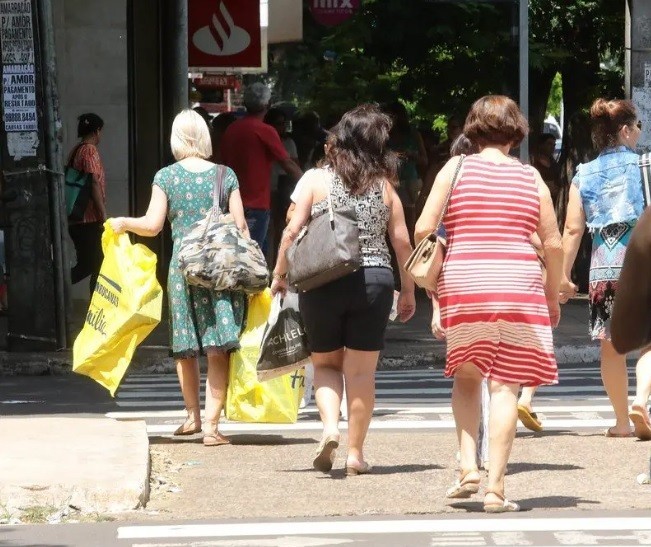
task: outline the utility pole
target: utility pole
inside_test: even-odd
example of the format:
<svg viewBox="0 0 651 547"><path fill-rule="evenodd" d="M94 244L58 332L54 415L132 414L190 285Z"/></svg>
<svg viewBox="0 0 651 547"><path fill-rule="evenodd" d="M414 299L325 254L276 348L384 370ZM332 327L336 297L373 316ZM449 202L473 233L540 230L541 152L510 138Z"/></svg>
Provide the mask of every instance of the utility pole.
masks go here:
<svg viewBox="0 0 651 547"><path fill-rule="evenodd" d="M45 141L43 108L44 102L44 89L42 73L41 38L39 28L37 0L0 0L0 50L2 78L2 111L3 123L0 127L0 156L4 182L3 195L14 197L5 205L8 224L5 236L7 265L9 272L8 295L8 324L7 343L9 351L29 351L52 350L61 347L57 327L54 251L52 232L50 191Z"/></svg>
<svg viewBox="0 0 651 547"><path fill-rule="evenodd" d="M519 0L519 95L520 109L527 120L529 116L529 0ZM520 158L523 163L529 163L529 137L527 134L520 145Z"/></svg>
<svg viewBox="0 0 651 547"><path fill-rule="evenodd" d="M651 151L651 30L651 2L647 0L626 0L626 33L625 37L626 53L626 95L631 98L636 106L639 117L643 124L642 133L638 145L639 151Z"/></svg>

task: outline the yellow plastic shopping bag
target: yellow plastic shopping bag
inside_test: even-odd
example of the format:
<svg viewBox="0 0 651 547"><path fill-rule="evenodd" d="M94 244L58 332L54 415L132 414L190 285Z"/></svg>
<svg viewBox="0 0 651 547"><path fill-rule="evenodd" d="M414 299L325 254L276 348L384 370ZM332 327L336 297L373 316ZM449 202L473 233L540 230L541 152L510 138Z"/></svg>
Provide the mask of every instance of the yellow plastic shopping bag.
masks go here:
<svg viewBox="0 0 651 547"><path fill-rule="evenodd" d="M127 234L117 235L106 221L102 238L104 258L83 328L75 341L73 349L73 371L91 377L107 389L114 396L137 347L161 320L162 290L156 278L156 255L143 244L131 244Z"/></svg>
<svg viewBox="0 0 651 547"><path fill-rule="evenodd" d="M257 378L257 364L260 353L260 347L265 327L271 309L272 297L268 289L262 293L250 297L247 318L246 328L240 339L241 349L231 355L229 381L226 402L226 415L229 420L262 423L294 423L297 419L299 406L304 388L303 369L260 383Z"/></svg>

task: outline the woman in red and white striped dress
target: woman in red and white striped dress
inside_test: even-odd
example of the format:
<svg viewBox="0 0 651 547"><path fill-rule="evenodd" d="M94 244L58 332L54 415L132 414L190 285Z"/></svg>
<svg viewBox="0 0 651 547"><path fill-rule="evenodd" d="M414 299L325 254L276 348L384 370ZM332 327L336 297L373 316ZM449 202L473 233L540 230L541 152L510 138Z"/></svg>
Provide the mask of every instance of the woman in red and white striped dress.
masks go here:
<svg viewBox="0 0 651 547"><path fill-rule="evenodd" d="M488 377L491 394L490 412L489 475L484 507L487 512L517 511L520 507L504 497L504 476L517 425L517 398L519 387L557 383L557 372L551 330L560 320L559 293L562 264L562 246L549 190L535 169L522 164L508 155L510 148L517 147L529 128L515 102L504 96L486 96L474 104L467 118L464 133L480 146L481 152L465 158L443 220L447 237L447 253L439 283L441 326L447 340L446 376L454 376L452 403L460 446L462 470L459 479L447 492L448 498L466 498L479 491L480 478L476 463L476 445L480 419L481 381ZM460 157L451 159L439 174L416 227L416 241L423 239L433 230L442 211ZM538 259L529 239L535 231L543 243L547 272L544 285Z"/></svg>

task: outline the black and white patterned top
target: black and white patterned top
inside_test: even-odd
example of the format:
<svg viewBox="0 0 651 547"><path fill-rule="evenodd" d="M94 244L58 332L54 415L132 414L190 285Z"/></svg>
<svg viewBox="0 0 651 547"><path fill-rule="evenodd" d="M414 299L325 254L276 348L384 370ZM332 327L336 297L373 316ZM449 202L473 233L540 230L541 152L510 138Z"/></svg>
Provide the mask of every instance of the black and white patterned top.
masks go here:
<svg viewBox="0 0 651 547"><path fill-rule="evenodd" d="M359 234L361 257L361 263L363 267L385 267L391 269L391 260L386 241L386 237L390 215L390 209L384 202L383 193L384 183L379 183L363 195L353 195L345 188L341 180L329 169L318 169L326 172L330 181L333 207L354 207L358 218ZM322 214L328 210L328 197L313 205L311 212L313 217Z"/></svg>

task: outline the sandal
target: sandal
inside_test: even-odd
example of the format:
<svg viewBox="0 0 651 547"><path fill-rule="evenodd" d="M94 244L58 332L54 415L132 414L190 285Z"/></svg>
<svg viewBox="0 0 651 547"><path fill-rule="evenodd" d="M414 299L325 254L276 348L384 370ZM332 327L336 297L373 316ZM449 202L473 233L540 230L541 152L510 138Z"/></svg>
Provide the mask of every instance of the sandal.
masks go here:
<svg viewBox="0 0 651 547"><path fill-rule="evenodd" d="M446 491L446 498L451 499L467 499L478 492L481 479L479 475L479 471L476 469L471 469L462 473L459 479L455 483L455 484Z"/></svg>
<svg viewBox="0 0 651 547"><path fill-rule="evenodd" d="M635 436L640 440L645 441L651 440L651 419L649 416L648 410L644 407L640 405L633 405L629 414L629 418L633 424Z"/></svg>
<svg viewBox="0 0 651 547"><path fill-rule="evenodd" d="M354 476L368 474L372 472L372 466L365 462L359 466L355 465L346 464L346 476Z"/></svg>
<svg viewBox="0 0 651 547"><path fill-rule="evenodd" d="M313 462L314 469L325 473L329 472L332 468L339 443L339 434L332 434L322 438L317 449L317 454Z"/></svg>
<svg viewBox="0 0 651 547"><path fill-rule="evenodd" d="M522 405L518 405L517 408L518 414L518 418L526 428L530 430L535 432L539 432L543 430L542 422L538 418L536 413L530 410L526 407Z"/></svg>
<svg viewBox="0 0 651 547"><path fill-rule="evenodd" d="M488 503L484 502L484 511L487 513L493 513L518 512L522 509L517 503L507 500L504 495L494 491L487 491L485 495L492 494L500 499L500 503Z"/></svg>
<svg viewBox="0 0 651 547"><path fill-rule="evenodd" d="M604 433L605 437L610 438L630 438L634 436L633 432L621 433L617 433L611 430L613 429L612 427L607 429Z"/></svg>
<svg viewBox="0 0 651 547"><path fill-rule="evenodd" d="M223 436L219 432L215 431L216 432L204 434L203 441L203 445L207 447L211 447L231 444L231 442L228 438Z"/></svg>
<svg viewBox="0 0 651 547"><path fill-rule="evenodd" d="M184 436L193 435L202 432L200 421L195 420L190 409L187 409L188 416L185 422L174 431L173 436Z"/></svg>

